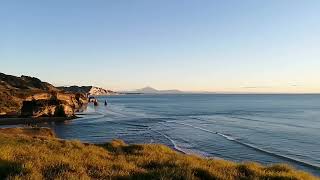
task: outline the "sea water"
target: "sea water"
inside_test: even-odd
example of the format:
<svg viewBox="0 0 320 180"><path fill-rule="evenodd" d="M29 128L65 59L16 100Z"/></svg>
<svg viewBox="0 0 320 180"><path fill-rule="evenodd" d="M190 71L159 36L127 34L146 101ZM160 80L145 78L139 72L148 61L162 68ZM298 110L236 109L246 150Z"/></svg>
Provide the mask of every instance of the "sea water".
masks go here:
<svg viewBox="0 0 320 180"><path fill-rule="evenodd" d="M50 124L59 137L67 139L79 139L86 142L102 143L115 139L121 139L128 143L161 143L188 154L197 154L208 157L221 158L238 162L251 161L267 164L280 163L288 163L297 168L320 175L320 95L251 95L209 94L179 94L175 95L127 95L98 97L99 107L89 106L85 115L78 119L64 123ZM108 100L108 106L104 106L104 100Z"/></svg>

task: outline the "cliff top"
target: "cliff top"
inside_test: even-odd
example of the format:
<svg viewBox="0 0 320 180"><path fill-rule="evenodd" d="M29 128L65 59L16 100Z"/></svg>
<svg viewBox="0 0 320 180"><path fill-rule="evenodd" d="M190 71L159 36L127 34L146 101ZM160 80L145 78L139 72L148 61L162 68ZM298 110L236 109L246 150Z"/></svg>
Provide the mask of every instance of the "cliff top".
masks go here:
<svg viewBox="0 0 320 180"><path fill-rule="evenodd" d="M34 90L53 91L60 91L59 89L50 84L46 82L43 82L37 78L33 77L27 76L22 75L21 77L17 77L12 75L7 75L3 73L0 73L0 87L7 89L15 89L30 90Z"/></svg>

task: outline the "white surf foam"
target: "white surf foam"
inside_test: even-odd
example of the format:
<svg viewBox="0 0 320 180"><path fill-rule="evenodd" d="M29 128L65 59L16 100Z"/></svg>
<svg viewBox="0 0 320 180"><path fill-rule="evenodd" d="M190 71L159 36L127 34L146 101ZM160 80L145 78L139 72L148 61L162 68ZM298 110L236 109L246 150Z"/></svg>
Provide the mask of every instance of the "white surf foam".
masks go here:
<svg viewBox="0 0 320 180"><path fill-rule="evenodd" d="M152 131L159 134L164 137L171 142L174 147L174 149L175 149L181 152L186 153L183 149L179 147L175 141L167 135L158 131L154 130L150 130Z"/></svg>
<svg viewBox="0 0 320 180"><path fill-rule="evenodd" d="M320 171L320 167L316 165L299 159L293 158L288 156L275 153L264 149L256 146L252 144L243 142L229 135L224 134L219 132L215 132L201 127L195 126L190 124L177 122L173 121L166 121L169 122L179 124L187 126L204 131L209 133L216 134L225 138L228 140L232 141L247 147L257 151L265 153L276 157L284 159L290 161L298 163L315 169L319 169Z"/></svg>

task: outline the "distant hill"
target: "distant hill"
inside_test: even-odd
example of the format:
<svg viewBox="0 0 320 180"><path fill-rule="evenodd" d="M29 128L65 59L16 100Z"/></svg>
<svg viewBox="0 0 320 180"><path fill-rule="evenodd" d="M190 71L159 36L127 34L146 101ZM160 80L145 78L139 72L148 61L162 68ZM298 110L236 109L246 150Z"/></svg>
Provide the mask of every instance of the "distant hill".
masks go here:
<svg viewBox="0 0 320 180"><path fill-rule="evenodd" d="M33 77L25 76L18 77L10 75L7 75L3 73L0 73L0 88L4 89L8 89L35 90L54 91L59 91L59 89L58 89L52 85L46 82L43 82L37 78Z"/></svg>
<svg viewBox="0 0 320 180"><path fill-rule="evenodd" d="M91 86L72 86L68 87L57 87L61 90L62 90L75 93L83 93L95 96L104 95L117 95L118 93L113 91L104 89L102 88Z"/></svg>
<svg viewBox="0 0 320 180"><path fill-rule="evenodd" d="M146 87L144 88L138 89L134 91L130 91L126 93L134 93L149 94L177 94L184 93L184 92L177 90L158 90L154 88L150 87Z"/></svg>

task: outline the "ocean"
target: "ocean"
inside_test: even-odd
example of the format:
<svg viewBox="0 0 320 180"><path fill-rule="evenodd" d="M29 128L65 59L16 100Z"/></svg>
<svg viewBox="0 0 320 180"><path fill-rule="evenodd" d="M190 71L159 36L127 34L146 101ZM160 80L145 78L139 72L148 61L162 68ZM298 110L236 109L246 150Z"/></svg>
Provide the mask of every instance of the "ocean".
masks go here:
<svg viewBox="0 0 320 180"><path fill-rule="evenodd" d="M85 142L102 143L115 139L121 139L128 143L159 143L167 145L179 151L189 154L196 154L213 158L220 158L237 162L252 161L264 164L287 163L299 169L305 170L320 176L320 95L263 95L197 94L178 94L176 95L127 95L98 97L99 106L95 107L90 105L85 113L78 119L63 123L56 123L44 125L54 129L58 137L66 139L78 139ZM104 106L104 100L108 100L108 107Z"/></svg>

